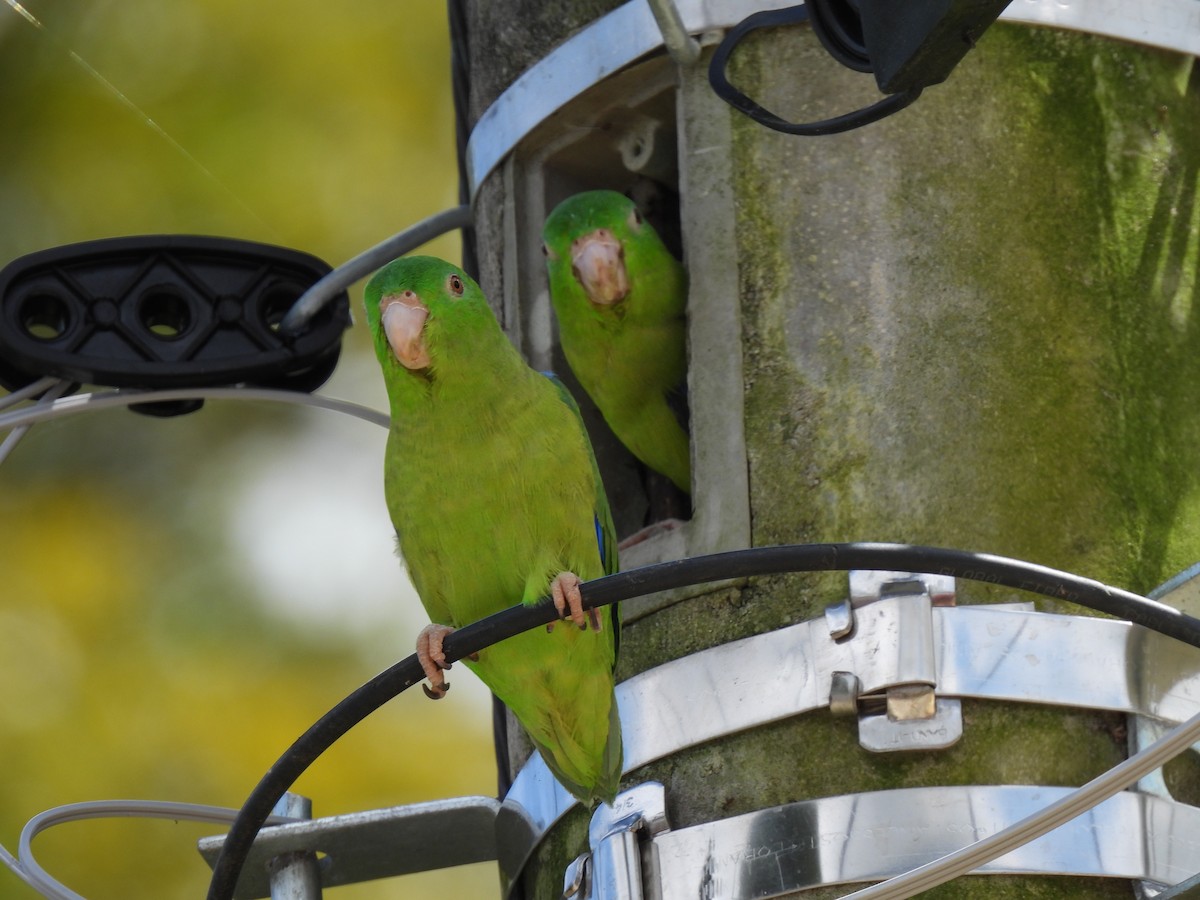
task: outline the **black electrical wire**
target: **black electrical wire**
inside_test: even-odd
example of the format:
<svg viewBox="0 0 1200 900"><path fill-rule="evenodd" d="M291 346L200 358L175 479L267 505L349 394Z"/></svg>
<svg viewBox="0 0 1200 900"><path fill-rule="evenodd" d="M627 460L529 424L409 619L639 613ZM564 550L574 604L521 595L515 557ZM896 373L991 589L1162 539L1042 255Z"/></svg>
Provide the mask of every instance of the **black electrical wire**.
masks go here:
<svg viewBox="0 0 1200 900"><path fill-rule="evenodd" d="M1200 621L1164 604L1086 578L1026 562L967 551L900 544L844 543L788 545L740 550L652 565L597 579L581 586L585 610L664 590L729 579L795 572L866 570L901 571L945 575L1017 589L1084 606L1143 626L1200 648ZM206 900L230 900L253 840L279 799L318 757L351 728L390 699L424 679L415 653L379 674L337 704L285 751L248 796L229 832L214 867ZM451 663L519 633L550 622L557 614L549 602L531 606L517 605L451 633L443 646Z"/></svg>
<svg viewBox="0 0 1200 900"><path fill-rule="evenodd" d="M872 105L850 113L824 120L808 123L790 122L764 108L732 85L725 76L729 58L744 37L751 32L763 28L802 23L809 20L809 12L803 5L783 9L764 11L752 14L726 33L711 59L708 72L710 84L717 96L758 123L777 131L793 135L818 136L834 134L856 129L884 118L908 106L920 96L922 88L916 87L900 93L889 95Z"/></svg>
<svg viewBox="0 0 1200 900"><path fill-rule="evenodd" d="M464 0L449 0L447 6L451 52L451 85L455 124L456 162L458 181L459 203L469 207L471 203L470 188L466 160L466 150L471 131L469 102L470 94L470 52L468 18ZM462 267L467 274L478 281L479 271L475 231L473 224L462 229Z"/></svg>

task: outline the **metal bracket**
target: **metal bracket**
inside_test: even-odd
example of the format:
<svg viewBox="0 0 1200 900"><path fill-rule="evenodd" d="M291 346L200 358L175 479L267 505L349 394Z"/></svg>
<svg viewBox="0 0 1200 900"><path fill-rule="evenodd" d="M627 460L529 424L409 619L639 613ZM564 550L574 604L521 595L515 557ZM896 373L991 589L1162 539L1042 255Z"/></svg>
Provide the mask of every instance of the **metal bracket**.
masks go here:
<svg viewBox="0 0 1200 900"><path fill-rule="evenodd" d="M827 709L858 713L860 695L872 696L897 682L902 597L888 597L855 610L851 637L833 640L825 617L721 645L657 666L619 684L616 691L623 728L626 773L689 746L792 716ZM1200 710L1200 650L1130 623L1106 619L1034 612L1030 603L930 608L938 700L968 698L1108 710L1179 723ZM559 785L536 752L518 775L499 810L496 839L506 896L542 836L577 802Z"/></svg>
<svg viewBox="0 0 1200 900"><path fill-rule="evenodd" d="M527 135L561 109L608 76L665 46L666 40L677 41L686 59L692 35L728 28L746 17L746 4L740 0L678 0L672 3L629 0L571 36L519 76L479 118L467 142L466 161L469 189L473 200L481 184ZM1083 31L1138 42L1193 55L1200 52L1200 31L1196 27L1200 14L1195 0L1144 0L1136 5L1112 0L1093 0L1087 3L1061 0L1026 0L1000 13L1002 19ZM795 0L760 0L755 5L758 10L778 9L795 4ZM668 21L665 32L656 16L662 12L679 23Z"/></svg>
<svg viewBox="0 0 1200 900"><path fill-rule="evenodd" d="M617 796L614 808L602 807L593 815L589 831L590 850L567 867L563 900L691 900L713 896L733 900L762 900L822 886L881 880L935 860L1014 823L1070 793L1067 787L992 785L911 788L860 793L801 801L672 830L664 816L665 792L661 783L647 782ZM1200 808L1126 790L1041 837L981 866L979 873L1049 874L1127 879L1148 877L1184 890L1200 831Z"/></svg>
<svg viewBox="0 0 1200 900"><path fill-rule="evenodd" d="M270 898L285 898L289 900L322 900L322 880L316 852L304 850L292 850L271 858L266 865L270 886ZM312 799L287 791L276 805L274 814L306 820L312 820Z"/></svg>
<svg viewBox="0 0 1200 900"><path fill-rule="evenodd" d="M1200 562L1173 577L1149 593L1149 597L1194 615L1200 607ZM1127 716L1129 752L1135 754L1160 739L1169 729L1169 725L1160 719L1135 714ZM1149 881L1139 881L1134 884L1135 894L1139 900L1161 899L1192 896L1200 897L1200 874L1168 890L1165 884ZM1159 769L1140 779L1136 785L1137 790L1152 796L1174 800L1164 778L1163 771ZM1200 745L1193 745L1192 753L1200 753Z"/></svg>
<svg viewBox="0 0 1200 900"><path fill-rule="evenodd" d="M488 797L463 797L384 809L369 810L263 828L257 837L244 866L234 896L239 900L275 896L268 870L269 861L291 854L312 858L321 886L330 887L496 859L496 821L499 803ZM202 838L197 845L201 855L210 866L215 864L226 835ZM319 893L298 896L319 897Z"/></svg>
<svg viewBox="0 0 1200 900"><path fill-rule="evenodd" d="M665 790L659 782L647 782L618 795L612 806L602 805L593 816L589 829L589 851L576 858L567 868L564 880L563 900L643 900L648 896L643 887L643 846L645 842L669 829L665 808ZM656 880L657 872L651 874Z"/></svg>
<svg viewBox="0 0 1200 900"><path fill-rule="evenodd" d="M831 684L830 709L835 714L859 714L859 745L873 752L944 749L954 744L962 735L961 702L936 696L937 679L932 608L955 606L955 581L953 577L889 571L852 570L849 574L849 598L825 610L825 618L832 639L840 641L853 641L858 618L894 616L896 655L894 673L881 690L862 696L860 679L855 672L834 671ZM879 601L891 599L886 611ZM872 639L879 633L872 628Z"/></svg>

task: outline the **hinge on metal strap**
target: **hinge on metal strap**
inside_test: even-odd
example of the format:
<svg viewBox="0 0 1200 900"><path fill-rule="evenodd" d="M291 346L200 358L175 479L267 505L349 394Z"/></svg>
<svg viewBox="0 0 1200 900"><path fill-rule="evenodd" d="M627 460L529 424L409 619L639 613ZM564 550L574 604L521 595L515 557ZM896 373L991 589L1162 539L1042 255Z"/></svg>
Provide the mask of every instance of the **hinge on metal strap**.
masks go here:
<svg viewBox="0 0 1200 900"><path fill-rule="evenodd" d="M654 863L643 859L643 847L656 835L668 830L664 786L655 782L647 782L620 794L611 806L601 805L594 814L589 827L589 852L583 854L568 865L564 880L563 900L654 900L658 895L656 875L649 880L652 886L643 883L643 867Z"/></svg>
<svg viewBox="0 0 1200 900"><path fill-rule="evenodd" d="M898 572L857 570L849 572L849 599L826 609L825 616L831 638L842 643L855 640L857 620L864 616L889 617L882 632L876 631L874 639L878 642L880 633L890 634L894 647L894 668L887 684L871 687L865 695L857 673L837 670L831 674L830 709L836 715L859 715L859 741L864 748L876 752L941 749L953 745L962 735L961 702L936 696L937 679L932 607L955 605L955 586L953 577Z"/></svg>

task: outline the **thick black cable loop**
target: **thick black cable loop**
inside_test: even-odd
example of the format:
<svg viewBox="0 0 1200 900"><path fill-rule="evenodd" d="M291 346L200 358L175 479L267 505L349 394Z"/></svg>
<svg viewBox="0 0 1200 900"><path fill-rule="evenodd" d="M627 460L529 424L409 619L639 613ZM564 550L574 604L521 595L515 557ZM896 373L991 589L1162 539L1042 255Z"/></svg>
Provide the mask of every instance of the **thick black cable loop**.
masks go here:
<svg viewBox="0 0 1200 900"><path fill-rule="evenodd" d="M1164 604L1079 576L1022 561L966 551L900 544L842 543L787 545L740 550L646 566L584 583L581 588L585 610L669 589L731 579L774 574L861 569L937 574L1008 587L1065 601L1121 618L1200 648L1200 621ZM227 836L212 875L206 900L230 900L254 838L279 799L318 757L351 728L390 699L424 679L415 654L381 672L332 708L285 751L248 796ZM549 601L532 606L517 605L453 632L445 639L444 650L451 663L521 632L549 623L557 614Z"/></svg>
<svg viewBox="0 0 1200 900"><path fill-rule="evenodd" d="M708 72L710 84L717 96L758 123L779 132L802 136L820 136L840 133L858 128L882 119L908 106L920 96L922 90L918 88L887 96L870 106L839 116L811 123L796 123L788 121L764 108L729 83L726 73L729 58L743 38L751 32L763 28L795 24L808 21L809 13L804 5L782 9L763 11L752 14L726 33L711 59Z"/></svg>

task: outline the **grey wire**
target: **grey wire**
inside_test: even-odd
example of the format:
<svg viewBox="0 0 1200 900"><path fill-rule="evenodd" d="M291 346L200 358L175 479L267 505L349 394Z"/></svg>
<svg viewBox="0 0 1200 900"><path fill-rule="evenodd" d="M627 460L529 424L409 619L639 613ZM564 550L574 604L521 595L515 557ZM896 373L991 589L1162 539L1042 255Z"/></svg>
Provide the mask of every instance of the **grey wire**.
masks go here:
<svg viewBox="0 0 1200 900"><path fill-rule="evenodd" d="M38 405L0 414L0 430L46 421L77 413L103 410L146 402L200 399L227 399L275 401L315 407L344 413L387 428L390 420L387 414L352 402L294 391L249 387L210 387L148 391L127 389L76 395L62 398L44 406Z"/></svg>
<svg viewBox="0 0 1200 900"><path fill-rule="evenodd" d="M27 885L31 888L37 890L36 886L24 869L22 865L17 858L12 855L3 845L0 845L0 862Z"/></svg>
<svg viewBox="0 0 1200 900"><path fill-rule="evenodd" d="M0 410L34 397L40 395L61 380L56 377L52 376L45 376L32 383L11 392L0 399Z"/></svg>
<svg viewBox="0 0 1200 900"><path fill-rule="evenodd" d="M1049 832L1119 792L1162 765L1200 739L1200 712L1166 734L1159 740L1054 803L1000 831L932 862L885 881L843 896L842 900L902 900L963 875Z"/></svg>
<svg viewBox="0 0 1200 900"><path fill-rule="evenodd" d="M281 322L280 329L285 335L295 335L329 300L358 280L370 274L388 262L451 230L466 228L472 224L472 214L469 205L462 205L438 213L385 240L345 262L319 280L300 296Z"/></svg>
<svg viewBox="0 0 1200 900"><path fill-rule="evenodd" d="M32 428L33 424L26 424L15 427L0 445L0 463L4 462L18 444L28 433ZM71 382L67 380L51 379L51 385L38 400L34 407L49 406L71 387Z"/></svg>
<svg viewBox="0 0 1200 900"><path fill-rule="evenodd" d="M664 44L673 60L680 66L687 66L693 64L698 60L701 51L700 44L687 32L678 9L674 0L649 0L649 5L663 38Z"/></svg>
<svg viewBox="0 0 1200 900"><path fill-rule="evenodd" d="M389 416L372 409L346 401L299 392L247 387L224 387L151 391L125 390L60 397L70 386L70 381L47 377L0 399L0 409L45 392L34 405L0 414L0 429L14 429L0 446L0 463L34 424L72 414L113 408L143 402L195 399L232 399L276 401L311 406L348 414L385 428L389 427ZM81 895L64 886L43 869L33 856L31 846L33 838L42 831L65 822L104 817L143 817L177 819L229 824L236 819L239 809L157 801L137 801L117 800L70 804L40 813L27 823L19 839L18 856L14 856L0 844L0 862L30 887L51 900L86 900ZM291 820L273 815L269 824L279 824Z"/></svg>
<svg viewBox="0 0 1200 900"><path fill-rule="evenodd" d="M200 399L270 400L339 411L387 428L390 422L388 415L355 403L298 392L246 387L157 390L117 390L60 398L71 382L48 376L0 398L0 411L44 393L35 405L0 414L0 430L13 429L0 446L0 464L34 424L72 414L149 402ZM98 801L66 805L41 813L29 821L21 833L17 858L0 844L0 861L31 887L52 900L85 900L50 876L32 856L31 841L38 833L65 822L104 817L144 817L193 820L227 824L233 822L239 810L159 801ZM322 278L305 292L288 312L280 326L285 334L295 334L335 295L388 262L449 231L470 226L472 220L469 206L463 205L436 214L354 257ZM287 822L287 818L271 817L268 824Z"/></svg>
<svg viewBox="0 0 1200 900"><path fill-rule="evenodd" d="M226 824L233 822L238 813L237 809L197 804L162 801L132 800L106 800L68 804L39 813L27 822L19 838L18 857L14 858L8 851L0 846L0 859L30 886L52 900L86 900L81 895L71 890L52 877L34 858L31 847L33 838L49 828L69 822L102 818L154 818ZM287 817L271 816L267 824L276 825L295 820Z"/></svg>

